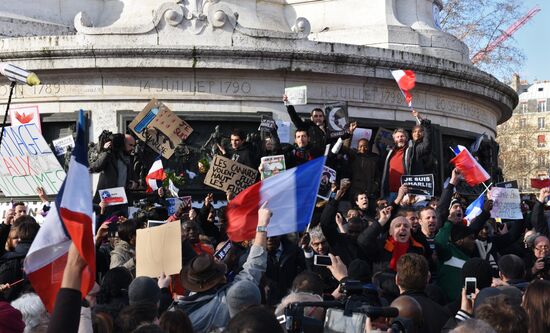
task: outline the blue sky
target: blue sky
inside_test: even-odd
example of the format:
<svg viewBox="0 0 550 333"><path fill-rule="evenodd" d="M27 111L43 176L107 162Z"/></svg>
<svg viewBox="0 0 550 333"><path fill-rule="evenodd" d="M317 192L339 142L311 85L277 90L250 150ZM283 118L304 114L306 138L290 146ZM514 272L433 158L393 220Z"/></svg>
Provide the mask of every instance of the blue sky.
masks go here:
<svg viewBox="0 0 550 333"><path fill-rule="evenodd" d="M546 0L524 0L526 11L538 4L542 10L525 25L512 36L519 46L524 52L526 57L525 62L520 72L521 78L531 82L536 79L539 80L550 80L550 67L549 63L550 49L550 1Z"/></svg>

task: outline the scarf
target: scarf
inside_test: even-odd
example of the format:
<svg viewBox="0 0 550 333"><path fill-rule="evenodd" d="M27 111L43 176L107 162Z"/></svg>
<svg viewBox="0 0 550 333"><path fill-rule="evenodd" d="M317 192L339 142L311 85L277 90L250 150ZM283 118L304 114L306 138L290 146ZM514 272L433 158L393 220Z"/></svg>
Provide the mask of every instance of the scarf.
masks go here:
<svg viewBox="0 0 550 333"><path fill-rule="evenodd" d="M403 243L399 242L397 242L391 235L388 240L393 246L392 257L390 261L390 268L394 271L396 271L397 260L398 261L400 257L407 253L408 250L410 245L410 242Z"/></svg>

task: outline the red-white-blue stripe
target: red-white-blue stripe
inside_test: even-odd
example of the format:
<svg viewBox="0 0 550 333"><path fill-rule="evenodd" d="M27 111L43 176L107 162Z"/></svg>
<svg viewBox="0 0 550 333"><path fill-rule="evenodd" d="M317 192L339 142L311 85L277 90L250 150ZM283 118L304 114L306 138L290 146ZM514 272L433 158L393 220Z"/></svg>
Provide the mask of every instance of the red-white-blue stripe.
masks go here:
<svg viewBox="0 0 550 333"><path fill-rule="evenodd" d="M166 175L164 171L162 162L159 157L153 164L149 171L149 172L146 177L147 188L146 193L150 193L159 189L158 181L162 181L166 179Z"/></svg>
<svg viewBox="0 0 550 333"><path fill-rule="evenodd" d="M268 201L268 207L273 213L268 229L268 236L274 236L294 232L300 232L305 230L312 216L320 181L321 175L325 161L323 156L259 182L244 190L228 204L227 213L228 221L227 232L230 239L234 241L242 241L254 238L258 219L258 210L263 202Z"/></svg>
<svg viewBox="0 0 550 333"><path fill-rule="evenodd" d="M92 221L92 192L88 168L87 155L87 149L84 139L84 120L83 111L81 111L79 120L76 144L71 157L69 168L66 178L57 196L55 204L49 212L33 243L24 261L24 269L33 287L49 311L53 311L56 296L60 287L69 247L72 241L87 264L83 271L81 290L83 297L92 289L95 281L95 249L93 240Z"/></svg>

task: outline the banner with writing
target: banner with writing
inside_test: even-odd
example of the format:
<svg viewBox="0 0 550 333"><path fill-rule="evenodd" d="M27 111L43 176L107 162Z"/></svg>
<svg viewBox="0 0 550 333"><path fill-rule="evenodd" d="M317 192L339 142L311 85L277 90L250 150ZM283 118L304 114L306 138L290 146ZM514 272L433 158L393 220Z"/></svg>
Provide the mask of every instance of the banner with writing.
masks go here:
<svg viewBox="0 0 550 333"><path fill-rule="evenodd" d="M413 194L434 196L434 178L433 174L425 174L423 175L401 175L401 184L408 186L408 193Z"/></svg>
<svg viewBox="0 0 550 333"><path fill-rule="evenodd" d="M235 194L235 195L255 183L259 171L219 155L215 155L213 159L209 170L206 175L204 182L205 185L221 190L225 192L229 191Z"/></svg>
<svg viewBox="0 0 550 333"><path fill-rule="evenodd" d="M42 136L36 125L32 123L14 127L12 126L4 128L4 134L2 144L0 148L0 188L5 196L36 196L36 187L43 187L48 195L52 195L57 194L65 178L65 173L59 162Z"/></svg>
<svg viewBox="0 0 550 333"><path fill-rule="evenodd" d="M117 188L112 188L100 190L99 191L100 198L109 206L119 205L123 204L127 204L128 202L126 194L124 187L115 187Z"/></svg>
<svg viewBox="0 0 550 333"><path fill-rule="evenodd" d="M273 119L272 117L266 115L262 115L260 125L258 129L259 131L268 132L275 131L277 127L276 123Z"/></svg>
<svg viewBox="0 0 550 333"><path fill-rule="evenodd" d="M490 191L490 197L493 201L493 208L491 211L491 218L512 219L523 219L523 217L520 204L521 202L519 190L515 188L510 188L492 187Z"/></svg>
<svg viewBox="0 0 550 333"><path fill-rule="evenodd" d="M54 145L55 154L58 156L64 155L69 147L74 148L75 147L75 143L72 135L67 136L59 138L52 141L53 147Z"/></svg>
<svg viewBox="0 0 550 333"><path fill-rule="evenodd" d="M325 105L325 116L327 120L327 125L331 138L336 138L341 136L345 134L347 127L349 123L348 110L347 102L340 102L336 103Z"/></svg>
<svg viewBox="0 0 550 333"><path fill-rule="evenodd" d="M153 98L130 124L129 127L136 135L156 152L162 155L164 158L169 159L173 154L176 148L182 141L186 140L193 130L189 124L180 118L165 105Z"/></svg>
<svg viewBox="0 0 550 333"><path fill-rule="evenodd" d="M284 155L276 155L274 156L265 156L261 158L261 179L269 178L270 177L286 170L285 158Z"/></svg>

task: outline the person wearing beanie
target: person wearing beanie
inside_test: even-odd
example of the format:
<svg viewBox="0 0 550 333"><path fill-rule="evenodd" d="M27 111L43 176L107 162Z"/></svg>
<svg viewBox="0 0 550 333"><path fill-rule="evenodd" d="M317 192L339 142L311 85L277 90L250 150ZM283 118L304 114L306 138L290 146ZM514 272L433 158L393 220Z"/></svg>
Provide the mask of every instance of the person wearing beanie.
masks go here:
<svg viewBox="0 0 550 333"><path fill-rule="evenodd" d="M245 309L253 305L261 305L261 296L260 291L257 285L250 281L246 280L242 280L237 282L231 286L228 290L226 298L228 308L230 317L233 318L236 314Z"/></svg>
<svg viewBox="0 0 550 333"><path fill-rule="evenodd" d="M21 312L16 309L6 302L0 301L0 332L23 333L25 328L25 324L23 321Z"/></svg>
<svg viewBox="0 0 550 333"><path fill-rule="evenodd" d="M160 289L157 284L152 278L144 276L140 276L133 280L129 286L128 294L129 298L129 304L132 305L140 303L145 303L158 304L160 297Z"/></svg>

